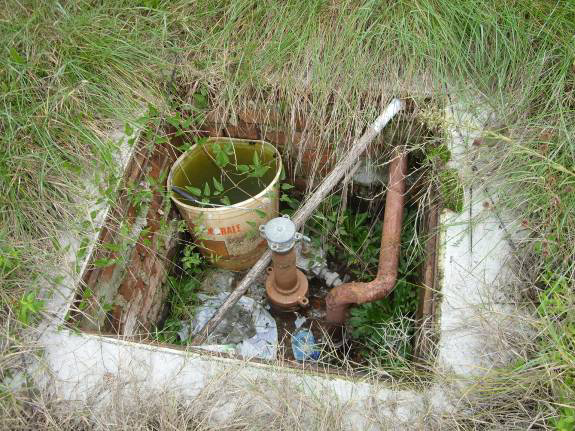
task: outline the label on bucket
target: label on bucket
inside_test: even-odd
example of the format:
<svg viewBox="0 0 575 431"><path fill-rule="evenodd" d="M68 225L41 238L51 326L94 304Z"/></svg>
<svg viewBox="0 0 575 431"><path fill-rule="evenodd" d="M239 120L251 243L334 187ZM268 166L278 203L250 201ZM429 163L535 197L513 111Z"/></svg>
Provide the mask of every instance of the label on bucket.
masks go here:
<svg viewBox="0 0 575 431"><path fill-rule="evenodd" d="M235 224L230 226L216 227L210 227L206 228L206 232L208 236L226 236L234 234L238 234L242 232L240 224Z"/></svg>

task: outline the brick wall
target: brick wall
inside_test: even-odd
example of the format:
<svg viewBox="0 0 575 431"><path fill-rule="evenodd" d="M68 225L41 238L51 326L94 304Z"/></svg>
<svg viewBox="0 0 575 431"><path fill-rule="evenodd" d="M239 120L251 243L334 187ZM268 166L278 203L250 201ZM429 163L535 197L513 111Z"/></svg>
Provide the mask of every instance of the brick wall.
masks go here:
<svg viewBox="0 0 575 431"><path fill-rule="evenodd" d="M156 145L152 149L141 140L124 174L122 187L116 203L112 208L100 233L98 243L82 278L82 288L71 314L73 324L83 329L132 336L150 329L160 319L167 294L164 284L177 246L177 209L168 210L164 183L151 188L147 178L157 179L168 171L177 155L169 144ZM137 198L138 193L143 197Z"/></svg>

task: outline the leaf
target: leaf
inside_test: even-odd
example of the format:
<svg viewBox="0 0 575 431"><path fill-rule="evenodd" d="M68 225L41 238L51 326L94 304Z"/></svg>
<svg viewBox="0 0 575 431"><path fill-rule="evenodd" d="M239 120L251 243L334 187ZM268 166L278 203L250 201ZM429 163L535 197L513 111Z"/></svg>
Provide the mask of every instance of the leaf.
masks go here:
<svg viewBox="0 0 575 431"><path fill-rule="evenodd" d="M242 173L245 173L249 171L250 170L248 165L237 165L237 170Z"/></svg>
<svg viewBox="0 0 575 431"><path fill-rule="evenodd" d="M281 185L281 189L284 190L289 190L294 188L294 186L288 183L284 183Z"/></svg>
<svg viewBox="0 0 575 431"><path fill-rule="evenodd" d="M222 204L227 205L231 205L231 203L228 197L227 196L223 196L220 200Z"/></svg>
<svg viewBox="0 0 575 431"><path fill-rule="evenodd" d="M219 193L223 192L224 189L222 184L214 177L213 178L213 182L215 190Z"/></svg>
<svg viewBox="0 0 575 431"><path fill-rule="evenodd" d="M266 213L266 212L260 209L257 209L255 210L259 217L261 218L265 218L267 214Z"/></svg>
<svg viewBox="0 0 575 431"><path fill-rule="evenodd" d="M101 268L102 267L106 267L111 265L115 263L115 259L107 258L99 258L101 259L96 259L94 262L94 266L97 267Z"/></svg>
<svg viewBox="0 0 575 431"><path fill-rule="evenodd" d="M200 146L206 143L208 139L207 137L195 137L194 140L195 144L200 145Z"/></svg>
<svg viewBox="0 0 575 431"><path fill-rule="evenodd" d="M253 163L255 167L260 166L260 162L259 157L257 151L254 151L253 156Z"/></svg>
<svg viewBox="0 0 575 431"><path fill-rule="evenodd" d="M215 150L215 160L217 165L221 168L227 166L229 162L229 158L225 151L224 151L219 147L216 146L214 152Z"/></svg>
<svg viewBox="0 0 575 431"><path fill-rule="evenodd" d="M10 58L14 63L21 64L25 64L26 62L25 60L18 52L13 46L10 50Z"/></svg>
<svg viewBox="0 0 575 431"><path fill-rule="evenodd" d="M189 129L191 124L193 120L193 118L192 116L188 116L188 118L182 122L182 128L185 129Z"/></svg>
<svg viewBox="0 0 575 431"><path fill-rule="evenodd" d="M199 188L191 186L186 186L185 189L195 196L201 197L202 196L202 192Z"/></svg>
<svg viewBox="0 0 575 431"><path fill-rule="evenodd" d="M226 154L230 155L234 153L234 151L233 144L230 142L226 142L225 144L224 142L223 148Z"/></svg>
<svg viewBox="0 0 575 431"><path fill-rule="evenodd" d="M179 117L175 116L173 116L167 118L168 123L174 127L174 128L179 129L180 127L180 121Z"/></svg>
<svg viewBox="0 0 575 431"><path fill-rule="evenodd" d="M255 166L253 171L252 176L258 178L262 177L268 171L269 167L270 166L265 166L259 165L261 166Z"/></svg>
<svg viewBox="0 0 575 431"><path fill-rule="evenodd" d="M211 193L210 189L209 184L207 181L204 185L203 195L206 197L209 197Z"/></svg>
<svg viewBox="0 0 575 431"><path fill-rule="evenodd" d="M104 249L114 252L120 252L122 249L122 245L118 244L111 243L107 243L103 244L103 246Z"/></svg>

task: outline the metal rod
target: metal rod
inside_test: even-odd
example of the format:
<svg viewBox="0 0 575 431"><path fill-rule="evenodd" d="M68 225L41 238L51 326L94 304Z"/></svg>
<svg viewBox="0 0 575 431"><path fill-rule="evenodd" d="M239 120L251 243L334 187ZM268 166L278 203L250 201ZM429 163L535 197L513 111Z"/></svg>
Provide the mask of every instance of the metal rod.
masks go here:
<svg viewBox="0 0 575 431"><path fill-rule="evenodd" d="M360 155L365 151L368 146L395 115L405 107L404 102L394 98L384 111L356 142L352 146L350 150L344 158L340 160L331 172L321 183L305 203L295 214L292 219L298 229L300 228L351 167L355 165ZM204 343L209 335L221 321L229 309L243 296L259 274L268 266L271 259L271 251L267 250L245 276L212 317L198 333L192 341L191 345L199 345Z"/></svg>
<svg viewBox="0 0 575 431"><path fill-rule="evenodd" d="M182 188L176 186L172 186L172 190L184 198L197 204L204 206L223 207L227 206L226 205L222 205L210 203L206 203L198 200L193 196L187 192Z"/></svg>

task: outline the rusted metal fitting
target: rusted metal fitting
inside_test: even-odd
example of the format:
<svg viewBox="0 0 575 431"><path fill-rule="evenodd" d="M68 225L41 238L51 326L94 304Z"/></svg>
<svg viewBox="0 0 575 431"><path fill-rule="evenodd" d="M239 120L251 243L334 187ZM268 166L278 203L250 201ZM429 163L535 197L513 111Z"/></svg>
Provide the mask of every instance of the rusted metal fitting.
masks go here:
<svg viewBox="0 0 575 431"><path fill-rule="evenodd" d="M407 172L407 155L399 154L392 160L389 172L389 187L387 192L381 241L378 271L376 278L369 283L354 282L343 284L331 290L326 297L327 322L340 325L345 323L348 308L352 305L372 302L386 297L395 287L398 271L401 240L401 235L404 206L405 180Z"/></svg>
<svg viewBox="0 0 575 431"><path fill-rule="evenodd" d="M268 273L266 281L266 294L271 305L275 308L282 311L292 311L309 305L308 295L308 281L306 277L296 266L296 252L294 246L297 241L302 240L309 242L308 238L296 232L296 226L286 215L272 219L264 225L260 226L260 233L267 241L272 253L272 266L267 269Z"/></svg>

